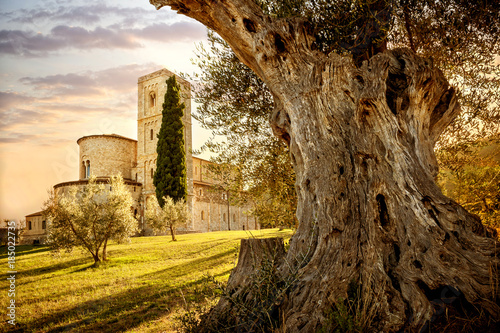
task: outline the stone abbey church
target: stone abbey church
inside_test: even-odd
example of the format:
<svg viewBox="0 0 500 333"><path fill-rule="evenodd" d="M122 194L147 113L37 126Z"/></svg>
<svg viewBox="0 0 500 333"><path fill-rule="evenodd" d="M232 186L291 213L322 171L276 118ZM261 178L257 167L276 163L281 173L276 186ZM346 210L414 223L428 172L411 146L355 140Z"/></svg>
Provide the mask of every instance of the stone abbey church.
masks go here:
<svg viewBox="0 0 500 333"><path fill-rule="evenodd" d="M105 179L120 172L134 199L134 213L139 222L139 228L147 235L152 233L144 218L144 210L149 199L155 195L153 180L157 156L156 150L157 138L162 121L162 107L167 87L165 81L174 74L166 69L163 69L138 78L138 141L115 134L105 134L85 136L77 140L79 147L79 180L60 183L53 186L56 193L61 194L67 191L71 185L86 186L90 174ZM239 230L258 229L259 225L255 218L246 213L246 208L231 205L226 192L219 192L214 189L214 181L206 174L206 166L211 162L192 156L191 99L191 89L188 81L176 76L177 81L181 88L181 98L186 107L183 118L185 139L188 197L187 201L191 214L191 220L185 225L178 228L179 232L202 232L226 230ZM45 235L46 225L41 212L26 215L26 230L24 236L27 241L41 239Z"/></svg>

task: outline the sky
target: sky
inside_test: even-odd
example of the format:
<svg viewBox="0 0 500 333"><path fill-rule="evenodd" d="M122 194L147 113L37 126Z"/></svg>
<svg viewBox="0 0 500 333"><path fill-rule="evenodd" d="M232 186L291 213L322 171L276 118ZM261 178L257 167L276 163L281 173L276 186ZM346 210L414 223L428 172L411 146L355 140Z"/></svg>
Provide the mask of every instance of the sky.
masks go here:
<svg viewBox="0 0 500 333"><path fill-rule="evenodd" d="M0 0L0 219L22 220L25 215L39 211L47 197L47 192L54 184L78 179L78 146L75 141L84 135L113 133L137 139L137 78L164 67L176 73L193 73L197 68L191 63L197 44L206 40L206 27L165 7L158 11L146 0ZM199 148L211 134L193 122L193 148Z"/></svg>

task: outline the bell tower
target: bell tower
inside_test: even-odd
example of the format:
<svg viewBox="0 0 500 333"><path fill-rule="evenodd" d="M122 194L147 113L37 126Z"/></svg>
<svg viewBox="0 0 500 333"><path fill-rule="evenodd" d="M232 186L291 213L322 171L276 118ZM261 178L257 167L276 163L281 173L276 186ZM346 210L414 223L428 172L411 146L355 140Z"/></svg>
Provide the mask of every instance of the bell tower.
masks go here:
<svg viewBox="0 0 500 333"><path fill-rule="evenodd" d="M162 69L138 78L138 132L137 155L137 164L133 171L134 180L142 183L143 198L142 207L144 208L147 202L148 197L155 194L155 189L153 183L153 175L156 168L156 163L157 155L156 148L158 139L156 138L161 126L162 118L162 107L165 95L167 89L166 80L170 77L175 74L166 69ZM187 202L190 209L192 208L193 186L192 136L191 124L191 92L190 83L176 75L176 80L181 88L181 100L185 105L183 120L184 128L184 135L186 154L186 165L188 198Z"/></svg>

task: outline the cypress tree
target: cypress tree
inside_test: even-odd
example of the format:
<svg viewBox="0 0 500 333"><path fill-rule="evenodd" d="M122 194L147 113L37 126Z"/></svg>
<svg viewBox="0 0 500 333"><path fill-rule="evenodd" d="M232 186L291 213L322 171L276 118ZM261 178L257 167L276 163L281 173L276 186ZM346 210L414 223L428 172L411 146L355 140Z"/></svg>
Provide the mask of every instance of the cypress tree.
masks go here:
<svg viewBox="0 0 500 333"><path fill-rule="evenodd" d="M167 88L163 105L162 116L162 124L158 135L157 152L157 167L154 176L154 185L156 189L156 197L161 207L164 207L164 197L169 196L176 202L182 199L186 201L187 195L187 182L186 163L184 133L184 126L182 120L184 113L185 105L180 100L180 88L174 75L166 80Z"/></svg>

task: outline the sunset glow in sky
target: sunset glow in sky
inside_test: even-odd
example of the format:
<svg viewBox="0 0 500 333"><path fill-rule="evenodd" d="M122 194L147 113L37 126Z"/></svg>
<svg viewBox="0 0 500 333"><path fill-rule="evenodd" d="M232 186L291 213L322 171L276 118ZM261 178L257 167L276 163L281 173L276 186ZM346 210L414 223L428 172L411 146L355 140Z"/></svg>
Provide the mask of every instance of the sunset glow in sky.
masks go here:
<svg viewBox="0 0 500 333"><path fill-rule="evenodd" d="M113 133L137 139L137 77L165 67L174 72L191 73L197 69L191 64L196 44L206 39L206 29L201 24L177 14L166 7L158 11L146 0L0 0L0 165L0 218L21 219L26 215L40 210L50 188L56 183L78 179L78 146L75 141L84 135ZM193 146L198 149L210 134L196 127L196 122L193 129Z"/></svg>

